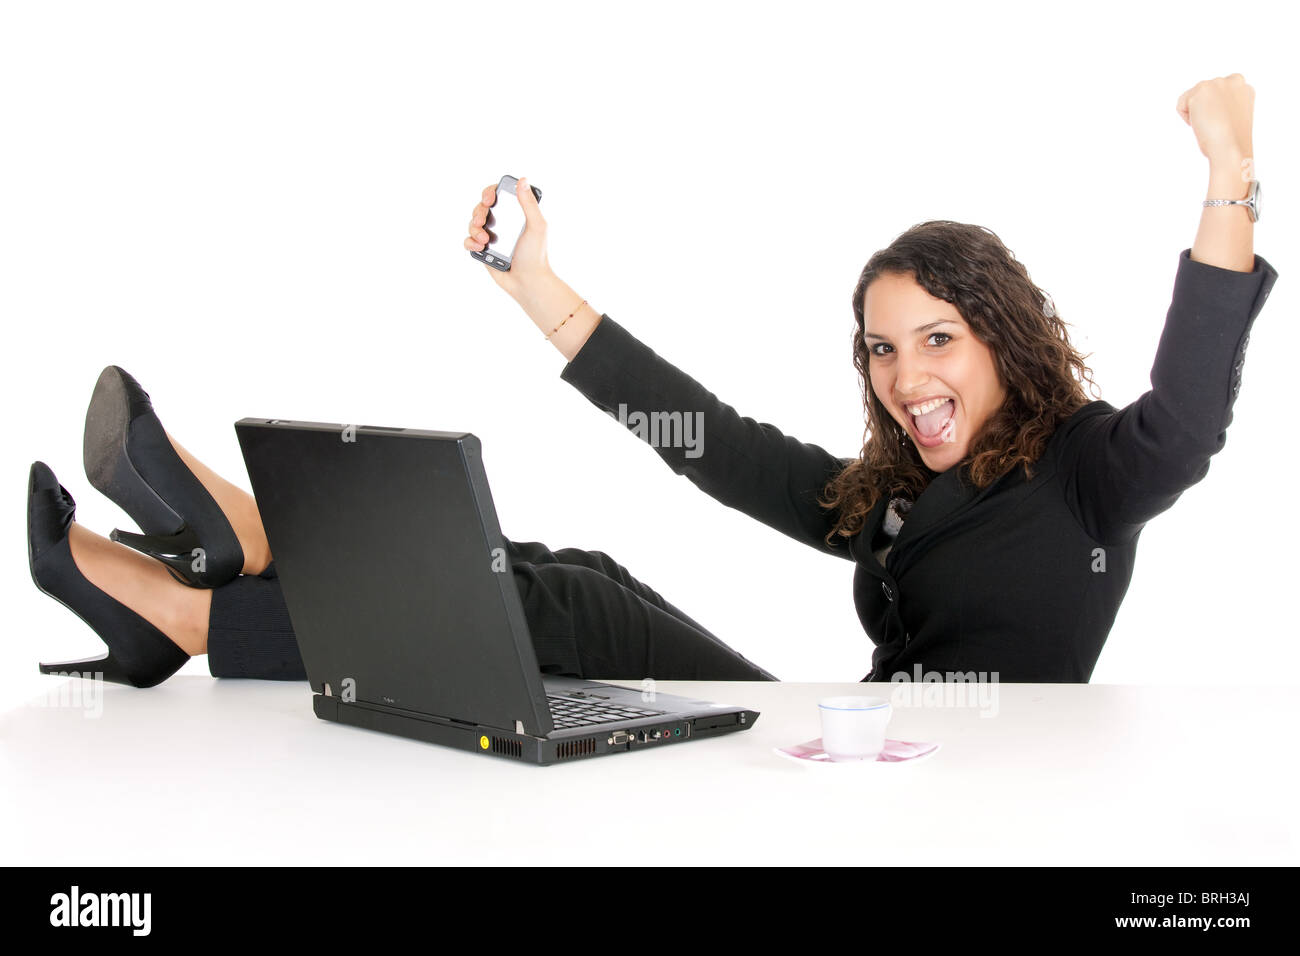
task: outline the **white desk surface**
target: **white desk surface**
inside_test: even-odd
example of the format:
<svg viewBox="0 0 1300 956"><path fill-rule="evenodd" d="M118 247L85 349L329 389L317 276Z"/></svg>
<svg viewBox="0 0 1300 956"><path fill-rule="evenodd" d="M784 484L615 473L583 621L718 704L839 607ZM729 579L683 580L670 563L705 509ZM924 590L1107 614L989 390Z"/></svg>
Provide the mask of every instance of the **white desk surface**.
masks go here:
<svg viewBox="0 0 1300 956"><path fill-rule="evenodd" d="M151 690L104 684L99 717L71 704L71 682L50 677L52 693L0 715L0 856L6 864L66 865L435 864L516 863L971 865L1296 865L1300 860L1295 759L1300 700L1289 687L1199 688L1032 684L999 684L996 716L981 716L980 707L895 706L890 738L940 742L940 751L916 763L808 767L773 754L772 747L820 737L816 701L824 696L870 692L860 684L658 682L658 690L752 707L762 712L754 727L741 733L551 766L528 765L319 720L313 715L308 684L178 676Z"/></svg>

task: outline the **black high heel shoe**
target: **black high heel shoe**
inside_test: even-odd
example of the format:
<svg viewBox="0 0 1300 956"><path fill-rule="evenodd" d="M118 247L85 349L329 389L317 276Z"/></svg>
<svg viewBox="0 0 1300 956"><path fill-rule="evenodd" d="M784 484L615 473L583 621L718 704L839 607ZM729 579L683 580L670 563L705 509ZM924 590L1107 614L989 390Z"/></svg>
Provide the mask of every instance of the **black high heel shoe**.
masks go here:
<svg viewBox="0 0 1300 956"><path fill-rule="evenodd" d="M191 656L147 620L89 582L77 567L70 551L69 530L75 519L75 501L44 462L34 462L29 473L28 526L29 567L36 587L71 610L96 632L109 648L105 656L53 664L39 663L41 674L74 674L85 677L102 674L103 680L149 688L172 676Z"/></svg>
<svg viewBox="0 0 1300 956"><path fill-rule="evenodd" d="M176 579L192 587L215 588L233 579L242 570L244 555L235 533L219 506L171 445L145 391L133 377L115 365L104 369L96 384L87 413L83 444L85 472L92 485L122 508L139 525L143 535L114 529L109 538L163 562Z"/></svg>

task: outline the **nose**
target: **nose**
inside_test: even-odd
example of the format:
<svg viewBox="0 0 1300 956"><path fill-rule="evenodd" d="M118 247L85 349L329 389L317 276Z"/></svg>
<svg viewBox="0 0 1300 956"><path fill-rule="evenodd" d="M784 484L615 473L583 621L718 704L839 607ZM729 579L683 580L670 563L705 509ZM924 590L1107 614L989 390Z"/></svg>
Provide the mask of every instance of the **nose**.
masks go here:
<svg viewBox="0 0 1300 956"><path fill-rule="evenodd" d="M928 370L929 364L925 356L900 351L895 362L896 379L895 384L898 394L903 397L919 396L932 378Z"/></svg>

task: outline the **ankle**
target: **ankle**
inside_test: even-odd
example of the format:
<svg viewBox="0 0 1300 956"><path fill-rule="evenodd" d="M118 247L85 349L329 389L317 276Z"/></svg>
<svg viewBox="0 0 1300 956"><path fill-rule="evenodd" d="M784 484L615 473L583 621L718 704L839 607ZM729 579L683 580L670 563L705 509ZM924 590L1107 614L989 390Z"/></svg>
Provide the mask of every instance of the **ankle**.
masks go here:
<svg viewBox="0 0 1300 956"><path fill-rule="evenodd" d="M271 561L269 546L256 503L252 495L223 478L193 456L168 433L168 440L182 462L200 482L216 504L235 536L244 555L241 571L246 574L257 574L264 570Z"/></svg>
<svg viewBox="0 0 1300 956"><path fill-rule="evenodd" d="M208 615L211 599L211 590L191 588L177 582L162 565L120 544L112 543L74 521L69 530L69 550L78 571L89 583L154 626L190 656L206 652Z"/></svg>
<svg viewBox="0 0 1300 956"><path fill-rule="evenodd" d="M272 559L267 538L262 526L260 516L254 504L240 515L241 519L237 525L232 524L236 532L244 557L242 572L246 574L260 574L270 564Z"/></svg>
<svg viewBox="0 0 1300 956"><path fill-rule="evenodd" d="M207 653L207 642L212 590L193 588L178 585L178 590L168 609L164 625L160 629L179 647L192 657Z"/></svg>
<svg viewBox="0 0 1300 956"><path fill-rule="evenodd" d="M246 549L244 553L244 564L241 570L244 575L260 575L270 564L272 559L269 550L263 549L252 554Z"/></svg>

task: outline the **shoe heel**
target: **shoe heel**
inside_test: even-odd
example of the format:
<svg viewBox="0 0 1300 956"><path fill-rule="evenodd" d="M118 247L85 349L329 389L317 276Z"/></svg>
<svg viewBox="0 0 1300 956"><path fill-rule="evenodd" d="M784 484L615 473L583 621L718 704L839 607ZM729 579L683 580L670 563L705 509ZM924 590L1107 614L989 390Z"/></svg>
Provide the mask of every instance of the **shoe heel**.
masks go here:
<svg viewBox="0 0 1300 956"><path fill-rule="evenodd" d="M87 658L59 663L42 663L38 665L40 673L50 675L101 679L105 681L130 684L141 687L150 686L161 681L145 684L128 676L111 651L104 656L97 658Z"/></svg>
<svg viewBox="0 0 1300 956"><path fill-rule="evenodd" d="M122 544L163 563L178 581L194 588L211 587L203 583L207 576L207 557L200 544L197 534L188 526L171 535L146 535L114 529L109 536L111 540Z"/></svg>

